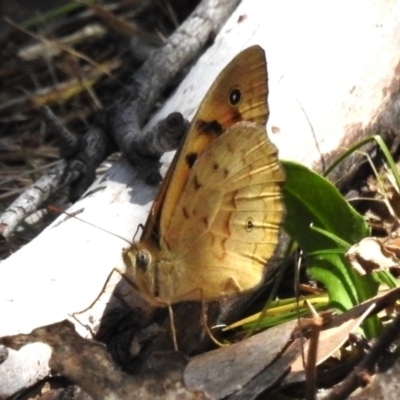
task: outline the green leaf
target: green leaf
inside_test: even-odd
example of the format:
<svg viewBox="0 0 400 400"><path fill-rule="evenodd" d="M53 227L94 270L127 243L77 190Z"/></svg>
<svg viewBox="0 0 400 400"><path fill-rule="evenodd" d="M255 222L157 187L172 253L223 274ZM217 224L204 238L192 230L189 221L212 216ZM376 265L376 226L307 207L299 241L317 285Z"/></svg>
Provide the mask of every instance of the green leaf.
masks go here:
<svg viewBox="0 0 400 400"><path fill-rule="evenodd" d="M292 162L285 161L281 163L286 171L286 181L283 191L284 200L287 211L283 229L300 245L304 252L309 253L319 250L336 248L336 243L332 240L311 229L310 225L326 230L342 239L350 245L357 243L363 238L369 235L369 230L364 220L348 203L334 186L328 180L299 164Z"/></svg>
<svg viewBox="0 0 400 400"><path fill-rule="evenodd" d="M376 294L378 289L378 283L371 275L359 276L350 266L344 256L345 252L354 244L369 235L369 230L364 220L348 203L339 192L328 180L299 164L291 162L283 162L282 164L286 172L286 181L283 192L286 209L286 216L283 229L299 244L304 253L308 272L311 277L325 285L332 305L340 311L347 310ZM377 318L367 321L364 327L368 336L374 335L380 329Z"/></svg>

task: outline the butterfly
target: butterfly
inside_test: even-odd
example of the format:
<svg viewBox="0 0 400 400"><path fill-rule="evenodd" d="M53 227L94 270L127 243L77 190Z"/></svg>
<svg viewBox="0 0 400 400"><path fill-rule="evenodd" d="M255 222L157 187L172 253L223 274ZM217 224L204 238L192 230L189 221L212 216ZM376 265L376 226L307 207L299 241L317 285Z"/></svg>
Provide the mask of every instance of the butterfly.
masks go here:
<svg viewBox="0 0 400 400"><path fill-rule="evenodd" d="M268 259L272 256L277 246L279 229L285 214L281 191L285 176L278 160L276 147L268 139L265 127L269 114L267 99L268 92L266 62L264 50L258 46L252 46L239 53L223 70L212 85L198 109L177 151L153 204L139 241L123 252L127 277L133 281L139 292L153 306L166 306L183 301L210 301L251 291L262 283Z"/></svg>

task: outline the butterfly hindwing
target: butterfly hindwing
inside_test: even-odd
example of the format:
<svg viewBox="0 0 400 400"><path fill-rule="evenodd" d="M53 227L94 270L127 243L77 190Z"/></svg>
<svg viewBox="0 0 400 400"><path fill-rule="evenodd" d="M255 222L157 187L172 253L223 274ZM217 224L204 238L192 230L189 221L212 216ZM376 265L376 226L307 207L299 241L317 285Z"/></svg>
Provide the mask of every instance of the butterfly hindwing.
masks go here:
<svg viewBox="0 0 400 400"><path fill-rule="evenodd" d="M175 261L182 285L174 285L175 296L184 298L186 293L195 293L195 288L201 287L205 298L210 299L225 295L230 295L256 287L262 281L265 263L275 250L278 239L278 233L283 213L281 191L284 175L277 158L277 149L267 138L265 128L261 125L248 122L241 122L230 128L214 141L212 145L203 152L191 170L187 181L172 218L171 223L165 237L165 243Z"/></svg>

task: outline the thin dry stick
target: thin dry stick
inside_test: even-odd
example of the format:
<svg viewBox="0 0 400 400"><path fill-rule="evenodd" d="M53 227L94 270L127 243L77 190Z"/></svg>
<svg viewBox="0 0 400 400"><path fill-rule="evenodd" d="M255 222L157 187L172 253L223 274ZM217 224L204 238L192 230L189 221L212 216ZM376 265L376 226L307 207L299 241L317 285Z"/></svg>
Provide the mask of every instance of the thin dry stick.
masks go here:
<svg viewBox="0 0 400 400"><path fill-rule="evenodd" d="M162 48L154 53L140 68L135 74L130 85L127 86L124 102L125 106L114 105L115 112L110 123L109 128L119 147L126 155L131 156L137 153L144 155L153 155L143 148L142 133L140 129L143 125L155 103L165 88L171 81L199 52L209 39L211 34L218 31L239 3L239 0L203 0L196 9L189 17L170 37Z"/></svg>
<svg viewBox="0 0 400 400"><path fill-rule="evenodd" d="M311 325L311 335L309 341L309 347L307 356L306 375L306 400L314 400L316 395L316 390L317 386L316 382L317 378L317 373L316 366L317 362L318 350L319 337L323 323L323 318L321 318L311 304L306 300L305 304L312 316Z"/></svg>
<svg viewBox="0 0 400 400"><path fill-rule="evenodd" d="M30 214L38 209L39 205L46 201L54 191L58 188L62 181L64 172L67 166L67 162L63 161L32 185L20 196L14 201L11 205L0 217L0 235L6 238L12 233L19 224L22 221Z"/></svg>

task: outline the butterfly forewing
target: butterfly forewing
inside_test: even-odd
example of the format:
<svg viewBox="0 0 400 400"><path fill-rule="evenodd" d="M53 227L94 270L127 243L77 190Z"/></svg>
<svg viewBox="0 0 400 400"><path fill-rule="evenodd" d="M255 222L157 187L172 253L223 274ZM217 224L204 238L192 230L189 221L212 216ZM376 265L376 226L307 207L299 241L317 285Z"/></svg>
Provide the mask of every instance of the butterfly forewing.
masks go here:
<svg viewBox="0 0 400 400"><path fill-rule="evenodd" d="M180 197L190 169L195 159L220 135L229 127L239 121L247 120L266 124L269 112L267 105L267 75L265 55L263 50L258 46L252 46L239 54L227 65L214 82L201 104L175 157L173 170L164 183L168 188L163 199L160 220L159 232L162 237L171 222L171 216ZM235 95L240 97L237 104L233 104L232 100L238 99Z"/></svg>

